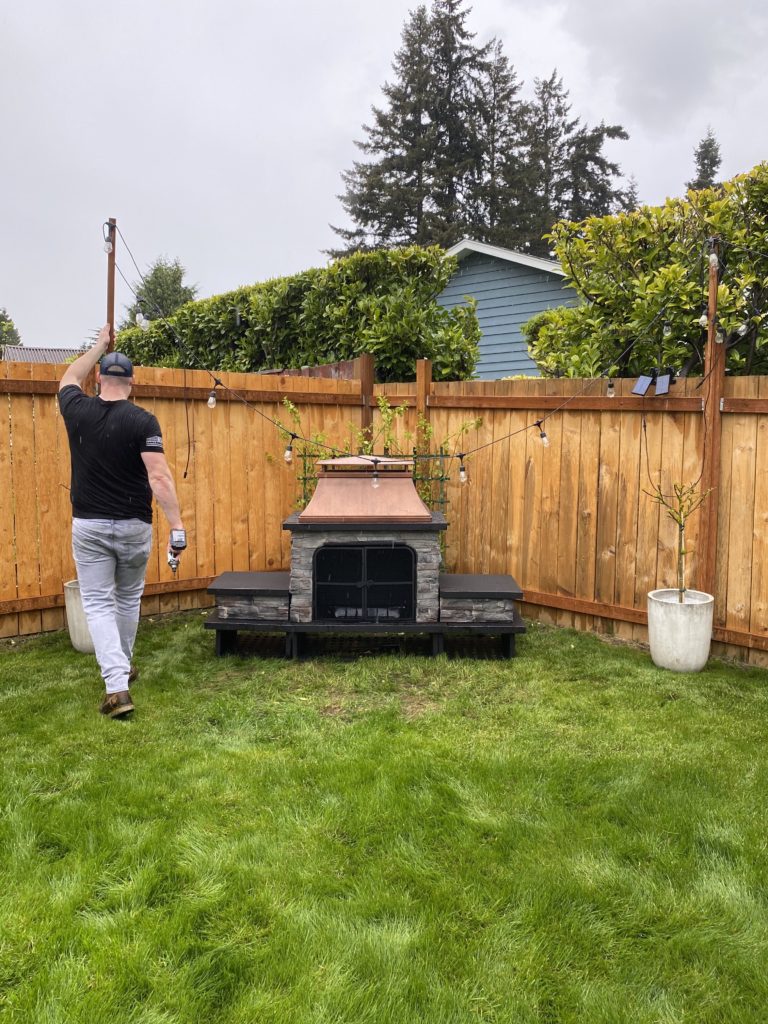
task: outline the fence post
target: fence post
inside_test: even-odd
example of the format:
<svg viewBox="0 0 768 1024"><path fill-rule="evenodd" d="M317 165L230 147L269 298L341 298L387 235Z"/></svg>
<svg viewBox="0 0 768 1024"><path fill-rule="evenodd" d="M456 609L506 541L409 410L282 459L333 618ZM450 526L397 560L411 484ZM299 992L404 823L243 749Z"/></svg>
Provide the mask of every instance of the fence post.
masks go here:
<svg viewBox="0 0 768 1024"><path fill-rule="evenodd" d="M375 376L375 363L374 356L367 353L355 358L353 372L355 377L360 380L361 396L361 431L370 439L372 430L373 416L373 408L371 402L373 397Z"/></svg>
<svg viewBox="0 0 768 1024"><path fill-rule="evenodd" d="M704 369L705 391L703 403L704 436L701 486L703 491L711 491L703 510L701 577L700 589L712 595L715 591L717 568L718 514L719 501L718 488L720 477L721 447L721 401L724 389L726 345L723 339L718 345L716 338L718 333L717 316L717 294L720 272L719 261L710 261L709 276L708 329ZM717 239L712 239L711 252L718 256Z"/></svg>
<svg viewBox="0 0 768 1024"><path fill-rule="evenodd" d="M416 363L416 403L417 417L429 422L430 414L429 399L432 389L432 361L428 359L419 359Z"/></svg>

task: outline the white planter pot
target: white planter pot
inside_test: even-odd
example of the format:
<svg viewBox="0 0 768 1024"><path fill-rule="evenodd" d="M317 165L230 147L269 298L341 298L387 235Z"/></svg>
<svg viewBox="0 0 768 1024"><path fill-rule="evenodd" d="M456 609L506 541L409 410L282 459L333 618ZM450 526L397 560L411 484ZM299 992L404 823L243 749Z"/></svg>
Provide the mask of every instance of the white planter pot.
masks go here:
<svg viewBox="0 0 768 1024"><path fill-rule="evenodd" d="M651 657L656 666L683 673L699 671L707 664L711 644L714 600L713 596L700 591L686 590L684 603L680 603L678 589L659 589L647 594L648 627Z"/></svg>
<svg viewBox="0 0 768 1024"><path fill-rule="evenodd" d="M95 651L82 603L78 579L64 583L64 594L67 626L73 647L79 652L93 654Z"/></svg>

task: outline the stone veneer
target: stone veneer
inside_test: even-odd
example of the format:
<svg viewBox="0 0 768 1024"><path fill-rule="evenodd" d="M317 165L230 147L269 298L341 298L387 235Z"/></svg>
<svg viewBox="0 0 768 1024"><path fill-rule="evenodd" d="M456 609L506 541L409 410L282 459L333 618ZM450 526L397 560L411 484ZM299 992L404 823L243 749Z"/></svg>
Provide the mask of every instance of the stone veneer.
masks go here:
<svg viewBox="0 0 768 1024"><path fill-rule="evenodd" d="M438 532L402 529L385 532L357 529L345 530L335 525L326 530L298 531L292 533L290 580L290 620L299 623L313 622L313 557L316 550L327 544L373 543L381 546L403 544L411 548L416 554L416 622L437 623L439 616L439 577L441 556Z"/></svg>
<svg viewBox="0 0 768 1024"><path fill-rule="evenodd" d="M219 610L219 618L238 617L251 618L279 622L289 622L289 602L288 597L253 596L249 597L224 594L217 594L216 603Z"/></svg>
<svg viewBox="0 0 768 1024"><path fill-rule="evenodd" d="M470 623L477 622L494 623L511 622L514 617L515 602L509 599L464 598L441 596L440 601L440 621L448 623Z"/></svg>

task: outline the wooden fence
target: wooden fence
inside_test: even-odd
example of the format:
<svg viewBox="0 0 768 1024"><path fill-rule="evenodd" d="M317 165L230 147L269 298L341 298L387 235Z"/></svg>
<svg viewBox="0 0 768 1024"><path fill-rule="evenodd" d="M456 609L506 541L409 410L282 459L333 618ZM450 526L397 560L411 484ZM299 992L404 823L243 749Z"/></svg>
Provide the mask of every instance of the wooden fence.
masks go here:
<svg viewBox="0 0 768 1024"><path fill-rule="evenodd" d="M419 414L429 420L436 442L447 439L451 451L476 452L467 457L468 484L460 486L456 462L449 467L446 562L449 571L513 573L526 593L525 613L556 623L645 641L645 594L654 587L674 586L676 527L646 493L653 479L668 491L675 480L693 481L719 445L716 487L689 527L689 585L705 587L706 550L713 550L712 586L716 597L715 638L723 652L755 664L768 664L768 378L727 378L706 430L700 379L677 382L669 398L630 396L632 381L618 381L617 398L606 398L605 382L525 380L444 384L431 382L428 362L419 364L416 384L371 385L370 366L355 380L266 375L218 374L221 380L249 402L248 406L221 393L215 410L206 407L212 379L206 372L137 368L134 397L159 417L191 542L175 579L164 561L165 522L160 514L143 604L144 615L207 606L207 583L222 571L288 568L289 536L280 526L297 501L299 466L284 463L285 437L257 411L291 425L281 401L287 397L301 412L301 431L340 445L372 421L376 430L378 395L407 410L396 426L406 447ZM70 551L69 458L67 440L55 395L63 366L0 363L0 568L0 636L11 637L64 627L63 582L75 576ZM550 446L545 448L533 423L544 416ZM483 421L464 434L461 426L477 418Z"/></svg>

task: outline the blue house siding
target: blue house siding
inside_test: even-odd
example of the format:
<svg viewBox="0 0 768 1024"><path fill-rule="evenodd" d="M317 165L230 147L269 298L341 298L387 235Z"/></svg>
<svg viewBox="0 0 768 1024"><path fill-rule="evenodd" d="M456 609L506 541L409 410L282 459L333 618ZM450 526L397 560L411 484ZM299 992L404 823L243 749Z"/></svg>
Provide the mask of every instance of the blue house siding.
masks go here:
<svg viewBox="0 0 768 1024"><path fill-rule="evenodd" d="M448 309L465 304L467 295L477 300L477 314L481 332L480 351L477 373L480 378L490 379L521 374L538 376L538 369L529 356L520 326L537 313L549 308L562 305L578 305L578 298L561 276L472 251L460 260L459 268L438 298L438 303Z"/></svg>

